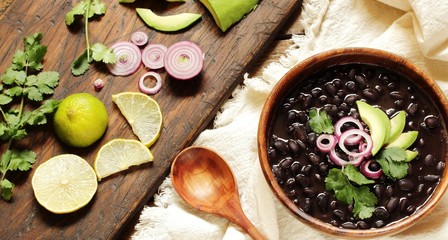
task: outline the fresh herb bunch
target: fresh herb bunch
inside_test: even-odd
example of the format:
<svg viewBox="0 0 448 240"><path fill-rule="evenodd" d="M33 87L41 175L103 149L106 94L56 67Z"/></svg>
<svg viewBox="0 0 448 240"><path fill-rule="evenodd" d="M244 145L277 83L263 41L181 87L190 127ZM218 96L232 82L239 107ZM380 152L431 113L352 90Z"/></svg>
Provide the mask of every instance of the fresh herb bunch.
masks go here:
<svg viewBox="0 0 448 240"><path fill-rule="evenodd" d="M105 45L101 43L96 43L91 46L90 43L88 29L88 24L89 20L95 16L104 15L106 12L106 5L99 0L82 0L69 11L66 15L65 21L66 25L70 26L75 20L75 16L82 16L84 19L85 29L86 45L86 49L72 64L71 69L73 75L78 76L84 74L89 68L92 61L103 62L107 64L116 62L116 56L113 52L113 50L109 48Z"/></svg>
<svg viewBox="0 0 448 240"><path fill-rule="evenodd" d="M0 157L1 193L4 200L9 201L12 197L14 184L6 178L6 172L18 170L23 171L28 171L36 159L36 153L30 150L24 149L13 149L13 142L23 139L27 134L27 127L46 124L47 120L46 115L52 113L61 102L57 100L47 100L43 104L36 108L36 104L30 104L25 107L26 104L32 102L40 102L44 99L44 95L53 94L55 88L59 83L59 73L52 71L43 71L43 58L47 51L47 47L40 44L43 35L40 33L36 33L24 39L24 51L18 50L13 57L12 63L1 77L0 88L0 111L2 119L0 123L0 138L2 145L6 143L6 150Z"/></svg>

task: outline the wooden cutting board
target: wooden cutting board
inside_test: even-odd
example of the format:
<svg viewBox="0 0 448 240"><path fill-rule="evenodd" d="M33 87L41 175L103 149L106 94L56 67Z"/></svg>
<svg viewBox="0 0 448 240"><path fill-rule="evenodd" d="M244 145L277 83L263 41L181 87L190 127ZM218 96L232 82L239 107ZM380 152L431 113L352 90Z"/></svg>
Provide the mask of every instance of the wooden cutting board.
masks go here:
<svg viewBox="0 0 448 240"><path fill-rule="evenodd" d="M275 38L282 26L293 12L300 11L301 1L261 0L259 6L238 24L223 34L216 25L211 16L199 1L190 0L185 3L171 3L163 1L147 1L139 0L132 4L119 4L117 0L103 0L107 5L107 13L102 17L89 22L89 35L92 43L99 42L110 45L118 41L129 40L132 33L138 30L144 31L149 34L151 42L162 43L168 46L180 40L189 40L197 43L202 49L205 55L205 65L201 77L190 81L180 81L169 78L163 71L161 74L164 80L162 90L154 96L161 107L164 119L162 134L156 143L150 148L156 158L153 163L131 168L127 171L104 179L99 183L98 190L94 198L87 206L76 212L64 215L52 214L39 205L34 197L31 185L31 180L34 170L24 173L11 173L7 177L16 184L13 200L9 202L0 201L0 235L2 239L107 239L116 238L131 220L148 201L168 174L172 160L179 151L192 143L197 136L213 119L220 107L230 96L232 92L243 79L243 75ZM81 149L69 148L57 140L51 126L31 129L27 138L19 144L31 149L37 153L37 160L33 169L55 155L66 153L76 154L84 158L92 165L99 148L107 142L115 138L136 139L130 127L110 98L112 94L127 91L138 91L137 80L146 70L142 67L133 75L126 77L113 77L103 64L94 64L84 76L74 77L70 71L70 64L85 48L85 35L82 24L69 28L64 24L65 15L77 1L68 1L27 0L14 1L0 22L0 73L2 74L9 65L16 50L23 49L23 38L35 32L44 33L43 44L48 46L48 52L45 58L44 70L58 71L61 75L60 82L53 97L57 99L62 99L71 93L86 92L93 94L104 102L108 110L110 121L108 128L102 139L90 147ZM202 13L203 17L197 24L184 31L170 34L157 32L145 26L135 12L136 7L150 8L158 14L165 15L187 12ZM99 78L105 80L105 87L99 92L94 92L93 81ZM1 153L5 150L2 144Z"/></svg>

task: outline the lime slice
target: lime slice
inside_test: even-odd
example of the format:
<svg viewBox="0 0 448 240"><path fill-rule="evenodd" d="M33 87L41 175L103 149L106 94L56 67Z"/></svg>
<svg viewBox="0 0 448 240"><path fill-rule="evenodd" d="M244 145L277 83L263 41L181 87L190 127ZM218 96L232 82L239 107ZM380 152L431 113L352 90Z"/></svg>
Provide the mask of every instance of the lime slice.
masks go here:
<svg viewBox="0 0 448 240"><path fill-rule="evenodd" d="M43 163L36 169L32 179L32 187L37 201L46 209L54 213L61 214L73 212L83 207L88 204L96 192L98 184L94 170L84 159L76 155L70 154L63 154L54 157Z"/></svg>
<svg viewBox="0 0 448 240"><path fill-rule="evenodd" d="M144 145L139 141L135 140L123 139L114 139L102 146L98 153L94 164L94 168L96 173L99 180L106 177L121 171L128 169L130 166L137 165L153 161L153 156L150 150Z"/></svg>
<svg viewBox="0 0 448 240"><path fill-rule="evenodd" d="M162 114L158 103L152 98L145 94L136 92L125 92L113 95L112 94L112 99L119 109L130 125L134 133L145 146L149 147L157 140L160 135L162 127Z"/></svg>

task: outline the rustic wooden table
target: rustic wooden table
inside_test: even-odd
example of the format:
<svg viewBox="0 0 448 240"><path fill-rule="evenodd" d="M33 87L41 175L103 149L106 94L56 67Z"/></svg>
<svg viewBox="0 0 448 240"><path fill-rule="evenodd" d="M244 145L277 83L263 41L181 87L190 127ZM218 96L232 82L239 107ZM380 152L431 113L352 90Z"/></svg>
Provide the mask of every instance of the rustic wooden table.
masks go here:
<svg viewBox="0 0 448 240"><path fill-rule="evenodd" d="M166 127L171 126L185 131L180 132L165 128L160 140L164 145L156 143L153 151L162 161L149 166L151 173L137 167L130 176L121 175L101 182L99 190L94 202L80 212L66 216L58 216L50 215L36 203L30 190L30 184L22 184L17 187L19 192L12 203L0 203L2 215L14 212L16 219L11 221L0 220L2 226L1 235L7 238L27 237L60 238L68 238L73 237L102 239L115 237L130 238L141 208L155 191L167 173L169 161L176 152L192 142L199 133L213 120L213 116L235 87L241 82L242 74L248 71L250 76L260 75L263 68L280 57L291 44L290 35L303 33L298 21L301 1L288 1L268 0L261 2L261 6L236 27L231 30L231 34L223 35L216 31L213 22L203 9L189 4L177 6L181 9L200 11L206 15L194 32L188 31L183 36L209 42L217 41L212 37L217 36L220 44L230 44L251 54L240 54L237 49L222 51L219 44L214 48L205 49L212 56L224 56L234 61L230 63L222 59L209 59L206 63L208 70L202 77L211 81L203 84L197 81L187 87L196 87L199 94L194 91L180 92L187 85L170 82L171 86L161 90L166 93L163 99L157 96L165 113ZM83 38L82 34L70 33L61 37L56 28L66 28L61 17L71 6L71 2L57 1L51 4L45 0L26 1L0 0L0 25L9 35L2 31L6 36L0 39L0 50L4 56L0 58L5 62L0 64L2 71L9 63L11 54L22 45L15 43L21 40L23 32L31 31L26 24L35 24L37 29L45 29L48 33L47 38L51 38L49 48L70 48L69 54L75 55ZM29 141L39 140L37 144L42 144L38 154L43 161L52 155L67 151L71 151L91 160L96 151L87 154L80 150L63 148L53 137L47 139L39 133ZM106 135L93 149L97 148L116 135L132 138L129 127L109 100L106 105L111 113L111 124ZM108 22L106 31L97 37L110 40L108 35L118 35L117 31L138 28L142 23L138 18L129 16L132 26L125 26L122 22L109 15L91 25L98 25L102 22ZM60 98L71 92L82 91L93 92L91 83L65 83L61 83L55 96ZM104 99L113 92L136 89L129 87L119 79L110 88L99 93L98 97ZM204 114L192 116L187 119L181 119L174 114L176 111L187 112L198 107ZM46 63L52 68L64 66L71 58L58 61L51 59ZM172 42L179 36L173 35L164 36L153 35L154 40ZM103 0L114 7L110 11L130 13L131 9L119 10L115 0ZM90 79L103 76L104 72L101 69L87 77ZM58 15L49 15L52 10L49 5L60 7ZM34 22L43 18L49 22L51 28ZM155 7L162 11L166 8L150 3L145 3L144 7ZM62 78L70 80L71 76L66 69L60 69L66 73ZM101 205L101 201L112 201L110 206ZM110 26L118 26L119 30L113 30ZM200 105L191 104L199 100ZM37 8L38 3L45 7ZM76 40L71 39L76 34ZM24 206L19 210L18 205Z"/></svg>

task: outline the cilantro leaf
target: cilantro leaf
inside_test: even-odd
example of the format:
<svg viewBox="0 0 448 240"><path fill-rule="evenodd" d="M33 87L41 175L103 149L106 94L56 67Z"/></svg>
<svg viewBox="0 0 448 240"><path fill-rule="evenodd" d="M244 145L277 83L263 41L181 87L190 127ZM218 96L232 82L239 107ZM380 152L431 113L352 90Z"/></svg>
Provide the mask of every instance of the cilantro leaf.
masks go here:
<svg viewBox="0 0 448 240"><path fill-rule="evenodd" d="M29 150L23 150L21 151L12 151L11 157L10 158L9 169L12 170L29 171L27 170L31 169L32 164L36 161L36 157L37 155L33 152Z"/></svg>
<svg viewBox="0 0 448 240"><path fill-rule="evenodd" d="M13 99L11 97L4 95L0 95L0 106L2 105L6 105L10 103L10 101L11 103Z"/></svg>
<svg viewBox="0 0 448 240"><path fill-rule="evenodd" d="M347 176L349 180L358 184L358 185L371 184L376 182L370 179L367 179L364 175L359 172L358 168L351 164L347 164L343 169L343 173Z"/></svg>
<svg viewBox="0 0 448 240"><path fill-rule="evenodd" d="M76 5L68 12L67 12L65 20L66 24L66 25L70 25L74 22L76 14L77 15L84 15L86 10L86 6L87 6L85 2L83 0Z"/></svg>
<svg viewBox="0 0 448 240"><path fill-rule="evenodd" d="M334 168L330 170L328 175L325 180L326 188L328 190L333 190L335 194L336 199L347 204L354 204L353 213L356 218L365 219L371 217L374 211L374 207L378 200L376 196L370 191L369 187L365 186L355 187L350 181L348 176L341 169ZM351 167L349 167L348 173L353 175L353 170L350 170ZM359 180L358 177L353 177L357 180Z"/></svg>
<svg viewBox="0 0 448 240"><path fill-rule="evenodd" d="M59 100L48 100L41 106L37 109L33 111L29 112L27 112L27 115L23 117L23 121L32 126L35 125L42 125L47 123L47 120L46 115L55 111L59 105L61 101Z"/></svg>
<svg viewBox="0 0 448 240"><path fill-rule="evenodd" d="M398 147L392 147L390 148L386 148L379 152L375 158L380 165L383 172L386 176L393 180L402 179L407 175L409 166L406 161L406 154L405 150Z"/></svg>
<svg viewBox="0 0 448 240"><path fill-rule="evenodd" d="M4 179L0 182L2 198L6 201L9 201L12 197L13 194L14 184L9 181L10 180Z"/></svg>
<svg viewBox="0 0 448 240"><path fill-rule="evenodd" d="M90 67L90 62L87 54L87 50L77 58L73 63L71 68L72 72L73 75L78 76L84 74Z"/></svg>
<svg viewBox="0 0 448 240"><path fill-rule="evenodd" d="M116 61L116 56L113 52L113 50L107 47L103 44L99 43L94 43L91 48L92 54L92 58L96 61L102 61L106 63L115 63Z"/></svg>
<svg viewBox="0 0 448 240"><path fill-rule="evenodd" d="M334 127L330 118L326 112L324 111L320 111L320 109L318 109L312 108L309 113L310 119L310 126L314 133L323 133L332 134L334 131Z"/></svg>
<svg viewBox="0 0 448 240"><path fill-rule="evenodd" d="M107 9L106 5L99 0L93 0L91 3L90 11L91 11L89 18L90 18L94 15L101 15L105 14Z"/></svg>

